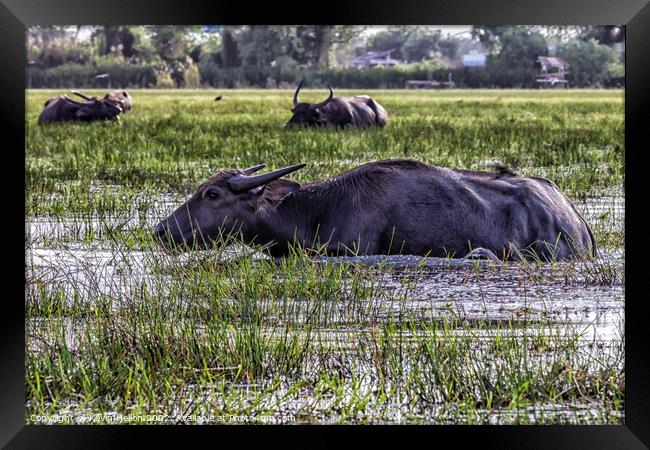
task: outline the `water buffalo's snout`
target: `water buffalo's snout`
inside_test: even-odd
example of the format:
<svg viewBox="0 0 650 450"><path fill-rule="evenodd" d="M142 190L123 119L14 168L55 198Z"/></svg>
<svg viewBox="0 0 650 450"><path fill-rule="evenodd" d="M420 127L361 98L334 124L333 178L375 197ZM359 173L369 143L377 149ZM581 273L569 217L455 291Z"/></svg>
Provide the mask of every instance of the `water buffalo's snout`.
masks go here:
<svg viewBox="0 0 650 450"><path fill-rule="evenodd" d="M159 244L163 249L169 251L176 250L180 247L188 245L186 239L177 224L176 225L169 219L164 219L155 226L151 232L155 242Z"/></svg>

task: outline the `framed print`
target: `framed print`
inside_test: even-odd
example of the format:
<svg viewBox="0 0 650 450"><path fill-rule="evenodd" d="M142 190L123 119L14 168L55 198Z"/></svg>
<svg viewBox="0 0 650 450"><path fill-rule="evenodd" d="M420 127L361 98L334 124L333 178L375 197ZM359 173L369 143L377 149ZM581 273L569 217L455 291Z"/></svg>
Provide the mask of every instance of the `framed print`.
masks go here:
<svg viewBox="0 0 650 450"><path fill-rule="evenodd" d="M24 249L14 237L5 241L25 264L8 264L8 283L16 289L6 300L2 440L10 448L124 446L137 434L168 436L181 432L331 446L351 437L397 443L414 434L427 440L443 435L491 448L645 448L648 444L648 349L643 336L642 255L642 125L647 115L648 6L641 2L579 4L423 3L327 6L319 17L297 12L300 7L268 5L251 12L247 5L111 3L5 1L1 7L3 72L5 124L16 139L9 152L7 236L23 229Z"/></svg>

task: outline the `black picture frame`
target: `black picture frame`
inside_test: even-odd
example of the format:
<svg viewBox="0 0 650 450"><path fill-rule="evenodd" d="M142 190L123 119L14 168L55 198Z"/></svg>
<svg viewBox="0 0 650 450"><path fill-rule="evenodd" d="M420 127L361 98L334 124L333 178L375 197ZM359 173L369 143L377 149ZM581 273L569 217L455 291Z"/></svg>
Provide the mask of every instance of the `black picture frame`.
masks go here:
<svg viewBox="0 0 650 450"><path fill-rule="evenodd" d="M3 141L14 143L5 147L5 175L3 181L6 203L11 209L3 215L4 240L7 282L3 304L0 400L0 444L9 448L126 448L144 433L147 438L167 440L181 432L208 438L221 445L227 437L248 444L254 439L277 445L306 447L344 445L359 437L366 444L441 445L441 438L447 438L456 445L486 448L610 448L633 449L650 447L650 350L646 330L642 285L643 255L646 251L643 226L645 129L650 113L650 5L644 0L599 0L587 2L579 0L524 0L442 1L333 1L318 4L302 2L264 3L196 1L192 2L117 0L92 1L0 0L0 60L4 65L0 73L3 90L0 116L6 128ZM25 157L25 26L31 25L78 24L196 24L211 23L252 24L302 23L367 24L441 24L446 25L483 24L613 24L626 26L625 148L625 193L627 205L625 219L626 276L625 281L625 313L626 381L625 426L323 426L194 426L189 428L166 426L63 426L25 425L24 306L24 250L19 239L12 237L24 233L24 174L18 170ZM183 434L183 442L188 445L187 435Z"/></svg>

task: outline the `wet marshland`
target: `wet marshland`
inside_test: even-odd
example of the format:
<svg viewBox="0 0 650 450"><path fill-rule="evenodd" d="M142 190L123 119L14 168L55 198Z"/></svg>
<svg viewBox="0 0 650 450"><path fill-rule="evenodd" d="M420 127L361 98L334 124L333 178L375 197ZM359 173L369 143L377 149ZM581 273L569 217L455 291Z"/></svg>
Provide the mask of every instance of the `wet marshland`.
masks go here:
<svg viewBox="0 0 650 450"><path fill-rule="evenodd" d="M26 416L66 417L69 423L154 420L165 423L236 422L233 416L256 422L375 423L622 423L624 419L624 196L622 186L622 93L554 94L547 98L536 92L452 92L411 95L382 90L385 106L397 114L383 134L371 131L354 134L307 131L284 134L273 127L283 121L283 91L241 91L219 116L207 110L211 92L157 94L142 91L140 112L128 113L120 125L73 126L80 134L71 140L63 127L35 128L32 123L45 92L28 92L26 181ZM412 156L439 165L480 168L497 158L524 174L550 177L568 194L594 231L599 248L597 259L549 263L502 263L407 256L330 258L308 256L298 249L290 258L275 260L242 245L174 256L158 250L149 233L154 224L172 210L215 168L252 165L261 160L272 166L314 159L303 180L331 175L371 158ZM178 107L183 100L189 104L175 122L156 114L161 102ZM255 111L259 101L272 105L268 117ZM261 125L244 134L254 119Z"/></svg>

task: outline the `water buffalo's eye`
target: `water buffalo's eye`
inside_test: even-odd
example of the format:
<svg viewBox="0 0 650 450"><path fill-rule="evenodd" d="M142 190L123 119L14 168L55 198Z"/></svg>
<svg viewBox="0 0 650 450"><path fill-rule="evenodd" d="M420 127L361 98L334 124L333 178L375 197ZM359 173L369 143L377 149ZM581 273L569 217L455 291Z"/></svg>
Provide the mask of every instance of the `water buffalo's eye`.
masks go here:
<svg viewBox="0 0 650 450"><path fill-rule="evenodd" d="M206 194L209 199L214 200L218 198L219 196L217 192L210 190L212 191L208 191L207 194Z"/></svg>

